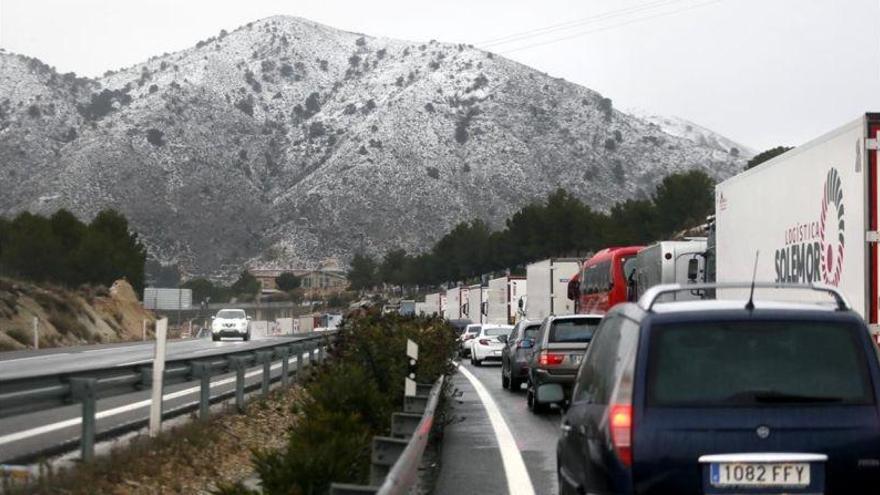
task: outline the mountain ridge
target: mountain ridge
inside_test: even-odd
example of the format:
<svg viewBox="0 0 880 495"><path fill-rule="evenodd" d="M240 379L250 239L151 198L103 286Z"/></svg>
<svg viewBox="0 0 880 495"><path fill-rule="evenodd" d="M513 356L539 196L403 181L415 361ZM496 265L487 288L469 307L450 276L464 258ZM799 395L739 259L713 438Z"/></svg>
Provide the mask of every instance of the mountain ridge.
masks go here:
<svg viewBox="0 0 880 495"><path fill-rule="evenodd" d="M0 88L0 179L11 186L0 196L0 214L26 210L48 212L63 206L85 217L108 205L124 211L158 260L179 263L189 274L223 274L245 263L281 266L333 257L347 260L356 249L378 254L398 246L414 252L425 249L458 222L478 217L497 227L518 208L562 186L602 211L621 200L649 195L659 180L669 173L699 168L720 180L743 168L746 156L665 133L657 126L614 109L611 100L590 89L541 73L517 62L462 44L406 42L347 32L299 18L273 16L202 41L195 46L92 79L59 74L27 57L0 53L0 82L9 81Z"/></svg>

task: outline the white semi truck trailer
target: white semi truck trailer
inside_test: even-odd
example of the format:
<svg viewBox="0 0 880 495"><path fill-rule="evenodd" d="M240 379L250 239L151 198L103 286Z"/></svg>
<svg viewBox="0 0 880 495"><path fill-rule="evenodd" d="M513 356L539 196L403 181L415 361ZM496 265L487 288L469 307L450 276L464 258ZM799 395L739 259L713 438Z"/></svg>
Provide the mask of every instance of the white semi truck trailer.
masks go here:
<svg viewBox="0 0 880 495"><path fill-rule="evenodd" d="M488 282L487 297L486 322L490 324L511 325L516 323L524 315L527 283L526 277L520 276L506 276L492 279Z"/></svg>
<svg viewBox="0 0 880 495"><path fill-rule="evenodd" d="M468 319L475 323L486 323L485 304L487 300L487 294L488 288L480 285L482 284L475 284L468 287L468 295L463 317Z"/></svg>
<svg viewBox="0 0 880 495"><path fill-rule="evenodd" d="M878 198L878 141L880 137L880 113L869 113L848 124L725 181L716 187L716 218L717 282L751 281L757 255L756 281L764 282L799 283L821 283L839 288L876 334L878 321ZM804 299L812 295L799 290L792 298Z"/></svg>
<svg viewBox="0 0 880 495"><path fill-rule="evenodd" d="M571 278L577 274L581 265L581 261L574 258L551 258L527 265L527 283L526 318L530 320L541 320L550 315L565 315L574 313L574 302L567 297L568 284Z"/></svg>
<svg viewBox="0 0 880 495"><path fill-rule="evenodd" d="M446 291L446 307L444 312L444 316L447 320L464 319L468 318L464 311L465 307L468 303L468 287L454 287Z"/></svg>

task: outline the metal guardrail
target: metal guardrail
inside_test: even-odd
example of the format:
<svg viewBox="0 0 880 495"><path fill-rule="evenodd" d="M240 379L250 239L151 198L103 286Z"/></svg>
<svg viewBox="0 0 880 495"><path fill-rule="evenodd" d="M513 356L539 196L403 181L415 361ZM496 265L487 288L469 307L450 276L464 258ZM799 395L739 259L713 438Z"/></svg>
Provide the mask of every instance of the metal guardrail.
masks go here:
<svg viewBox="0 0 880 495"><path fill-rule="evenodd" d="M378 436L373 438L371 461L370 486L332 483L330 495L376 494L381 495L408 495L417 482L420 463L433 427L436 409L443 387L445 377L441 376L434 384L418 384L415 397L404 397L404 411L392 415L391 437Z"/></svg>
<svg viewBox="0 0 880 495"><path fill-rule="evenodd" d="M128 394L149 389L152 384L152 360L143 363L123 366L95 367L60 373L46 372L5 380L0 385L0 418L37 412L78 402L82 404L82 432L80 440L82 459L87 460L93 459L96 434L96 400ZM284 386L288 385L291 377L290 360L296 358L296 370L312 364L313 358L319 362L324 361L329 340L337 332L325 331L296 339L276 341L242 350L219 348L217 352L204 355L166 360L162 386L196 381L200 382L199 419L207 419L210 413L210 402L232 395L228 392L211 396L211 377L235 372L234 400L239 411L243 411L245 404L245 392L249 387L246 382L246 370L262 364L262 374L259 386L263 395L268 394L271 382L280 380ZM273 378L271 372L273 364L279 361L281 365L280 375Z"/></svg>

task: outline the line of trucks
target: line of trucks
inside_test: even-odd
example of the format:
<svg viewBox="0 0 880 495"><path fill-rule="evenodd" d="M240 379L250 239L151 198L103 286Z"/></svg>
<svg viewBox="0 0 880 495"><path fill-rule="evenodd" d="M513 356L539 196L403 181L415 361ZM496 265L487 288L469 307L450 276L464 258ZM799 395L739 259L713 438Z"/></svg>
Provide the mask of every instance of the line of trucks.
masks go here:
<svg viewBox="0 0 880 495"><path fill-rule="evenodd" d="M880 113L867 113L852 122L717 184L715 192L715 213L695 236L683 234L676 239L645 246L608 247L587 259L555 258L527 264L525 277L507 276L489 280L486 284L459 286L427 295L424 301L414 303L415 314L440 315L450 320L466 319L475 323L512 324L522 318L540 320L549 315L581 314L602 314L619 302L635 300L651 286L670 283L731 282L749 281L830 285L840 289L877 335L880 316L880 296L878 292L878 221L880 214L878 163L878 143L880 139ZM676 298L737 297L735 292L714 294L695 290ZM788 292L793 301L811 296L805 291Z"/></svg>

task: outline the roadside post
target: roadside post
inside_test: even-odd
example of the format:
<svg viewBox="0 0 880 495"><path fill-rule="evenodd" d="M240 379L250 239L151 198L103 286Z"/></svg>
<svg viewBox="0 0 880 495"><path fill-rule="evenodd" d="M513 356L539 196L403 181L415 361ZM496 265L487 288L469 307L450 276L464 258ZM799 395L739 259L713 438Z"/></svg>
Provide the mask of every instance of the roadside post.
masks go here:
<svg viewBox="0 0 880 495"><path fill-rule="evenodd" d="M156 340L154 358L153 364L152 391L149 422L149 435L153 437L157 436L161 430L163 387L168 319L163 317L156 324L156 329L155 334Z"/></svg>
<svg viewBox="0 0 880 495"><path fill-rule="evenodd" d="M35 316L33 319L33 343L34 349L39 349L39 318Z"/></svg>
<svg viewBox="0 0 880 495"><path fill-rule="evenodd" d="M405 397L415 397L417 394L417 385L415 379L416 375L415 370L418 358L418 345L413 341L407 338L407 345L406 354L409 359L409 366L408 373L405 379Z"/></svg>
<svg viewBox="0 0 880 495"><path fill-rule="evenodd" d="M145 341L147 340L147 320L143 318L142 323L142 340Z"/></svg>
<svg viewBox="0 0 880 495"><path fill-rule="evenodd" d="M97 380L93 378L70 378L71 395L74 399L80 401L82 405L82 415L80 444L81 460L85 462L89 462L93 460L96 431L96 411L97 389Z"/></svg>

